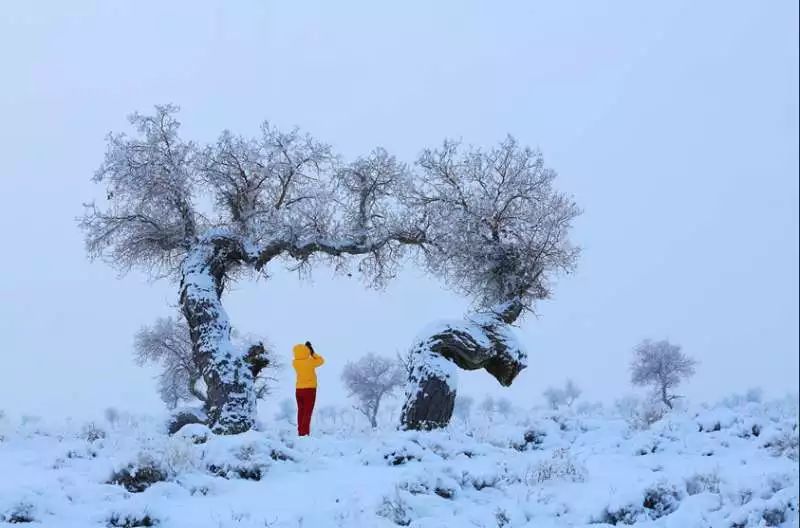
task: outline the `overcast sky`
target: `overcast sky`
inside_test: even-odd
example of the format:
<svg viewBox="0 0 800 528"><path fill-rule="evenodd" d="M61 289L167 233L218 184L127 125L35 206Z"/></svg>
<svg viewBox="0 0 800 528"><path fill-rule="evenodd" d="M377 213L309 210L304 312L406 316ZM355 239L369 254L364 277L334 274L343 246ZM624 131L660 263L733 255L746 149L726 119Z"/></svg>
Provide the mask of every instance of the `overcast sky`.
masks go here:
<svg viewBox="0 0 800 528"><path fill-rule="evenodd" d="M3 234L0 240L0 408L19 413L90 415L112 405L135 411L160 411L151 371L135 366L130 353L135 329L175 310L177 286L134 273L122 278L101 262L89 263L75 219L98 190L89 180L103 157L105 133L127 130L126 114L168 101L181 105L184 136L209 142L224 128L251 135L265 118L282 127L299 126L351 158L381 145L410 163L421 149L451 137L489 146L509 133L543 151L547 164L558 171L557 187L572 194L585 212L574 225L573 239L584 248L576 274L559 279L553 295L518 330L530 354L530 365L507 390L483 372L461 375L461 389L476 396L505 394L524 406L539 402L542 389L572 376L589 398L609 401L630 391L627 366L633 346L643 338L668 338L700 361L696 376L682 391L694 400L711 400L758 385L774 396L798 390L798 9L796 1L462 2L167 2L139 1L8 2L0 15L0 222ZM365 291L356 279L333 278L329 270L319 268L310 282L274 268L271 280L239 284L224 298L235 327L267 336L288 361L292 343L311 339L329 362L320 371L320 404L345 402L339 376L343 363L370 351L391 355L408 347L417 331L433 320L461 316L469 304L410 267L384 292ZM284 370L274 400L291 395L292 374Z"/></svg>

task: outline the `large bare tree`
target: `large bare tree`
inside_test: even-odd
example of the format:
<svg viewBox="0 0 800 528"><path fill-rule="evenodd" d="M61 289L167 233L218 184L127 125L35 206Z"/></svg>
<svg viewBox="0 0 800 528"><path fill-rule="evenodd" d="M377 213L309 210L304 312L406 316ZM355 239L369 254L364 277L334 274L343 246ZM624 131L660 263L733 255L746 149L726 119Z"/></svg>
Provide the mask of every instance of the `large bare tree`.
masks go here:
<svg viewBox="0 0 800 528"><path fill-rule="evenodd" d="M153 325L143 327L137 332L134 342L134 356L137 364L156 363L162 368L158 378L158 387L162 401L171 409L175 409L179 403L195 400L205 403L207 398L201 383L204 379L203 365L199 364L193 352L193 346L188 326L183 319L177 320L171 317L157 319ZM273 351L264 345L264 341L253 337L244 338L232 332L234 346L249 350L244 360L249 364L255 384L256 399L261 399L269 393L270 383L276 380L266 374L277 365Z"/></svg>
<svg viewBox="0 0 800 528"><path fill-rule="evenodd" d="M295 130L285 133L265 123L258 137L250 139L224 132L216 143L203 147L180 138L175 106L157 106L153 115L133 114L130 119L136 133L109 135L105 159L93 179L105 187L105 201L88 204L81 222L90 256L102 258L125 273L134 267L178 281L180 306L189 328L194 358L202 372L206 387L206 413L213 431L229 434L245 431L254 424L256 396L248 350L231 344L231 325L221 301L227 282L248 271L265 273L269 263L282 256L303 266L316 257L332 259L337 266L346 266L345 256L361 256L357 267L370 282L380 284L391 276L405 246L423 244L425 233L416 227L400 195L409 178L405 166L381 149L346 165L327 146Z"/></svg>
<svg viewBox="0 0 800 528"><path fill-rule="evenodd" d="M519 145L513 138L509 137L492 149L465 147L457 142L446 141L440 149L425 150L416 162L421 175L414 183L412 200L430 221L426 234L428 244L436 250L427 252L426 265L458 291L475 300L475 311L464 320L441 323L423 332L411 347L410 380L400 426L412 429L443 427L449 423L455 402L457 369L484 369L507 387L527 364L527 356L514 337L511 325L538 300L549 297L554 274L572 270L580 251L567 238L572 221L580 212L570 197L556 191L552 185L557 173L546 167L539 152Z"/></svg>

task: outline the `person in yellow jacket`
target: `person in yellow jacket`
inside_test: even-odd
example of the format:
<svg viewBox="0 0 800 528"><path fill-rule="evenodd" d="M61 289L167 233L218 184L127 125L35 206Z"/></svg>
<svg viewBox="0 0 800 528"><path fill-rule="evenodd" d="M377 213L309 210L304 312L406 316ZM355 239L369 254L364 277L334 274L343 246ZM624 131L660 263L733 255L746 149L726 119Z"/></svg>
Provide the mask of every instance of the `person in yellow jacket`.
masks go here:
<svg viewBox="0 0 800 528"><path fill-rule="evenodd" d="M306 436L310 434L310 424L316 397L317 378L315 369L324 363L324 358L315 352L310 342L306 341L305 344L298 344L293 347L294 358L292 365L296 373L297 426L299 436Z"/></svg>

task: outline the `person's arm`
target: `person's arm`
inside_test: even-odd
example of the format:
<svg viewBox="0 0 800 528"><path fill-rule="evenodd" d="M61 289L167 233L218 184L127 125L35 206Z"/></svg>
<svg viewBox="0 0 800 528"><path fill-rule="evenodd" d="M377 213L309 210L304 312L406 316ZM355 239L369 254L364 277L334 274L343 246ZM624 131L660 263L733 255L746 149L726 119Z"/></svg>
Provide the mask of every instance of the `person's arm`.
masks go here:
<svg viewBox="0 0 800 528"><path fill-rule="evenodd" d="M324 364L324 358L315 352L312 345L310 341L306 341L305 345L309 348L310 352L310 358L312 362L313 367L318 367Z"/></svg>

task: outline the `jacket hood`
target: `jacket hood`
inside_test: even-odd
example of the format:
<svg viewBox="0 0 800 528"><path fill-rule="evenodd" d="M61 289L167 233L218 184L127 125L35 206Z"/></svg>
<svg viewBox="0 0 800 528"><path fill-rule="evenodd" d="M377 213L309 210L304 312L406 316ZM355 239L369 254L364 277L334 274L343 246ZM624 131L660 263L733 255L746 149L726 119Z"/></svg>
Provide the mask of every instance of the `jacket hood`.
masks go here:
<svg viewBox="0 0 800 528"><path fill-rule="evenodd" d="M308 359L310 356L310 349L306 345L302 344L298 344L293 347L294 358L299 360L304 359Z"/></svg>

